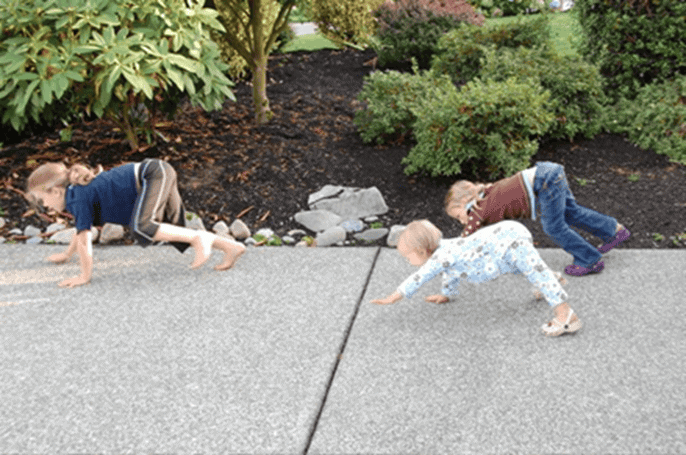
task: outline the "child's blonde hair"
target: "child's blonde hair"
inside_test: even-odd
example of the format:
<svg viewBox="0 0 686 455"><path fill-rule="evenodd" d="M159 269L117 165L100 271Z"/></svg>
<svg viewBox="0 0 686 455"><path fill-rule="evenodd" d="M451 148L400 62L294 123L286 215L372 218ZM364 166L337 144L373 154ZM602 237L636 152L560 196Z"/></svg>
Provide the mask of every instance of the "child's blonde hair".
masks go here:
<svg viewBox="0 0 686 455"><path fill-rule="evenodd" d="M446 195L444 202L444 209L447 210L449 206L453 203L461 201L464 199L469 199L467 200L475 199L475 203L474 207L477 208L480 201L484 199L478 195L485 190L486 185L481 183L475 183L465 180L460 180L453 184Z"/></svg>
<svg viewBox="0 0 686 455"><path fill-rule="evenodd" d="M89 184L104 169L99 164L97 173L84 165L80 164L73 165L68 169L65 164L57 162L50 162L40 166L31 173L27 182L27 196L32 203L37 203L35 196L31 193L36 190L47 191L55 187L66 187L70 184L83 185Z"/></svg>
<svg viewBox="0 0 686 455"><path fill-rule="evenodd" d="M442 236L441 231L429 221L424 219L410 222L400 236L398 242L403 242L413 251L427 251L431 253L437 249Z"/></svg>

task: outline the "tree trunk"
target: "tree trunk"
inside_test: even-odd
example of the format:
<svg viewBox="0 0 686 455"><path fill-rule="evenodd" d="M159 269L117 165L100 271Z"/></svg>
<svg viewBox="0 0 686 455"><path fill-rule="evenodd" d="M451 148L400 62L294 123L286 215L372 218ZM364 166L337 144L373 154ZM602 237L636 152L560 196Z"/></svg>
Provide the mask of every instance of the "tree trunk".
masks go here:
<svg viewBox="0 0 686 455"><path fill-rule="evenodd" d="M254 45L253 52L254 65L253 72L253 99L255 108L256 122L259 124L267 123L273 117L266 91L267 57L265 46L263 30L264 24L261 0L248 0L251 14L251 21Z"/></svg>
<svg viewBox="0 0 686 455"><path fill-rule="evenodd" d="M267 57L264 51L255 56L255 67L253 71L252 84L253 82L253 99L255 108L256 122L259 124L267 123L273 117L273 113L270 108L266 90Z"/></svg>

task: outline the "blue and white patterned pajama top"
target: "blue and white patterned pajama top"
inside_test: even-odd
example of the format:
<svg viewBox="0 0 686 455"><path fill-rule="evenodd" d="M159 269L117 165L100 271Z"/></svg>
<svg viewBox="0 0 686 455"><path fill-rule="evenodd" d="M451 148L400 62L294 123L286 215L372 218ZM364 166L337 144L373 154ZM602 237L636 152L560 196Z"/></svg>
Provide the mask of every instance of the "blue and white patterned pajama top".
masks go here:
<svg viewBox="0 0 686 455"><path fill-rule="evenodd" d="M542 293L550 306L555 306L566 301L568 296L550 269L543 261L534 247L531 234L525 226L513 220L505 220L480 229L467 237L441 240L438 247L424 265L401 284L397 290L407 298L412 297L420 287L442 272L443 278L441 293L446 296L453 296L459 294L457 289L461 280L478 283L492 280L505 273L522 274Z"/></svg>

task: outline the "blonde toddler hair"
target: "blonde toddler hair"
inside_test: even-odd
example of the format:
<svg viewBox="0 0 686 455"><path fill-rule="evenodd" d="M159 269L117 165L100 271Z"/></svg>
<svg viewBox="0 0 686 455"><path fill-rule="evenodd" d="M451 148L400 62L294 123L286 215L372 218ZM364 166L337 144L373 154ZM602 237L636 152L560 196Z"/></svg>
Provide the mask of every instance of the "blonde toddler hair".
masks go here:
<svg viewBox="0 0 686 455"><path fill-rule="evenodd" d="M484 199L478 196L480 193L485 190L486 185L482 183L475 183L465 180L460 180L453 184L446 195L444 202L444 208L446 211L452 203L461 202L464 198L469 200L474 199L476 200L474 207L477 208L479 202Z"/></svg>
<svg viewBox="0 0 686 455"><path fill-rule="evenodd" d="M398 242L403 241L412 251L427 251L432 253L438 248L442 235L441 231L429 221L424 219L410 222L400 236Z"/></svg>

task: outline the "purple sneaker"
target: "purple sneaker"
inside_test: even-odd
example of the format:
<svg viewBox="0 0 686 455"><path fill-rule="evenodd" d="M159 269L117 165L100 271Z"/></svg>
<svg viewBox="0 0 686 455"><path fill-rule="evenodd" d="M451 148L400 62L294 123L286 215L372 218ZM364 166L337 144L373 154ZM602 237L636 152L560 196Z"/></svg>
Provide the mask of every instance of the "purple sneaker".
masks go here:
<svg viewBox="0 0 686 455"><path fill-rule="evenodd" d="M578 276L582 276L591 273L598 273L604 269L604 261L599 261L589 268L577 265L570 265L565 268L565 273L569 275Z"/></svg>
<svg viewBox="0 0 686 455"><path fill-rule="evenodd" d="M628 239L631 235L630 231L624 227L618 232L617 232L610 242L603 245L597 248L598 251L603 254L609 251L624 241Z"/></svg>

